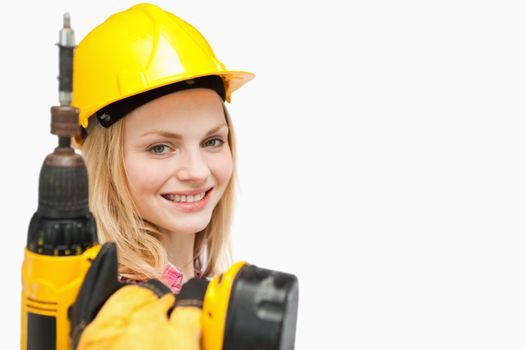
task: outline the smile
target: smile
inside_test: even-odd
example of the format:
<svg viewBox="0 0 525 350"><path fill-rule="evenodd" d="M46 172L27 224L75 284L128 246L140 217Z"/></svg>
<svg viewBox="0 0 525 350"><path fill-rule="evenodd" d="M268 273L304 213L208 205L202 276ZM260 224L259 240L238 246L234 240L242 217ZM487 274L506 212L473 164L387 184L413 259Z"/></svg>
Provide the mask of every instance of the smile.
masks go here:
<svg viewBox="0 0 525 350"><path fill-rule="evenodd" d="M165 198L171 201L177 202L188 203L197 202L201 200L205 197L206 193L207 192L201 192L203 193L192 195L179 195L167 194L161 195Z"/></svg>
<svg viewBox="0 0 525 350"><path fill-rule="evenodd" d="M189 212L198 211L204 208L207 204L210 198L213 189L208 190L208 191L193 195L178 195L166 194L160 195L165 199L178 209L179 209L185 212Z"/></svg>

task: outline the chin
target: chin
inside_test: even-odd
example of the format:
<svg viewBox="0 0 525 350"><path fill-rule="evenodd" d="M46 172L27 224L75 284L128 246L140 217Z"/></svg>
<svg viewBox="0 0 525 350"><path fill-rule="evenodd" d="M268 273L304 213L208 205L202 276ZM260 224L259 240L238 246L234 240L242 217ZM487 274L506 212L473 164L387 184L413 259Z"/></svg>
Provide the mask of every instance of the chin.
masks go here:
<svg viewBox="0 0 525 350"><path fill-rule="evenodd" d="M182 225L179 223L176 225L171 225L166 228L170 231L182 234L193 234L201 231L205 229L208 225L210 221L208 219L208 221L200 223L189 223L186 225Z"/></svg>

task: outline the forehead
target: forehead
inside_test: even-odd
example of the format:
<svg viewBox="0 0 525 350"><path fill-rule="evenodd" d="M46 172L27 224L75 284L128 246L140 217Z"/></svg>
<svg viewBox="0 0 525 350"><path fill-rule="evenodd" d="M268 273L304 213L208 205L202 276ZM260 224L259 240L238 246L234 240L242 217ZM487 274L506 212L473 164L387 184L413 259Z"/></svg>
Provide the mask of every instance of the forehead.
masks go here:
<svg viewBox="0 0 525 350"><path fill-rule="evenodd" d="M125 138L137 137L152 130L162 130L176 132L180 134L189 133L197 133L200 131L206 132L210 128L225 122L222 100L214 90L199 88L180 91L163 96L137 108L125 117Z"/></svg>

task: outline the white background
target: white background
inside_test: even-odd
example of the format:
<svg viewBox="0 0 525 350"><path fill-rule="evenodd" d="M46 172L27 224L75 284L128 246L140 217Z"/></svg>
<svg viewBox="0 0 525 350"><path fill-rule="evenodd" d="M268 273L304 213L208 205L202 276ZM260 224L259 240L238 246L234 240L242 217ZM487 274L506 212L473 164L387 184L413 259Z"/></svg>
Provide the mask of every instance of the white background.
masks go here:
<svg viewBox="0 0 525 350"><path fill-rule="evenodd" d="M297 274L301 284L296 349L525 349L525 221L525 135L525 12L519 1L250 1L158 1L156 2L199 28L228 68L254 71L258 77L234 94L230 108L239 140L239 170L241 184L234 228L235 257L263 267ZM56 45L63 12L70 11L78 42L89 30L113 13L133 5L128 1L73 1L11 2L0 10L2 127L0 187L3 246L0 256L4 275L0 301L3 349L19 348L20 270L29 220L37 205L38 176L43 159L53 148L57 139L49 134L49 106L57 104L58 51Z"/></svg>

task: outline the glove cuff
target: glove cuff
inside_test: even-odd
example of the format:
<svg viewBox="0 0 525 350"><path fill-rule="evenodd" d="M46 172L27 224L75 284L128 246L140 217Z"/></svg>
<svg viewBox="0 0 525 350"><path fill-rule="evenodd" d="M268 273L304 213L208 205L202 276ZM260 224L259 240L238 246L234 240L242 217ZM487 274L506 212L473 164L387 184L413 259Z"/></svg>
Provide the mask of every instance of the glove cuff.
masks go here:
<svg viewBox="0 0 525 350"><path fill-rule="evenodd" d="M208 280L204 279L193 278L184 284L179 294L177 295L176 300L175 307L180 306L192 306L202 308L204 298L209 282Z"/></svg>
<svg viewBox="0 0 525 350"><path fill-rule="evenodd" d="M135 284L149 289L155 293L159 298L167 294L172 293L170 288L160 281L156 279L149 279L151 280L141 281Z"/></svg>

